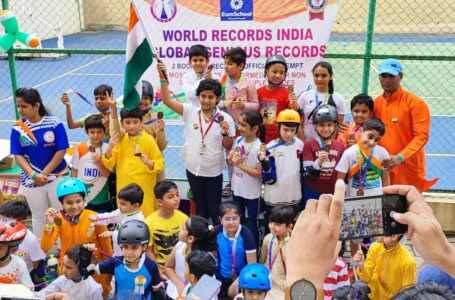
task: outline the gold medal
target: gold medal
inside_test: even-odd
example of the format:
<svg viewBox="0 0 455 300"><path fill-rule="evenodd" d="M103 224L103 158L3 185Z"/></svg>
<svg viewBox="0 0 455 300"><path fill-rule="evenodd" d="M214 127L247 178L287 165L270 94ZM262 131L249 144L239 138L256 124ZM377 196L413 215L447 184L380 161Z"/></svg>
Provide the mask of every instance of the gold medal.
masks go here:
<svg viewBox="0 0 455 300"><path fill-rule="evenodd" d="M288 85L287 88L289 94L295 93L294 92L294 85Z"/></svg>
<svg viewBox="0 0 455 300"><path fill-rule="evenodd" d="M364 196L364 192L363 188L359 189L357 192L357 196Z"/></svg>
<svg viewBox="0 0 455 300"><path fill-rule="evenodd" d="M264 143L262 143L260 147L260 151L265 153L267 149L266 144Z"/></svg>
<svg viewBox="0 0 455 300"><path fill-rule="evenodd" d="M94 223L91 223L90 227L87 232L87 237L89 238L93 235L95 230L95 226Z"/></svg>

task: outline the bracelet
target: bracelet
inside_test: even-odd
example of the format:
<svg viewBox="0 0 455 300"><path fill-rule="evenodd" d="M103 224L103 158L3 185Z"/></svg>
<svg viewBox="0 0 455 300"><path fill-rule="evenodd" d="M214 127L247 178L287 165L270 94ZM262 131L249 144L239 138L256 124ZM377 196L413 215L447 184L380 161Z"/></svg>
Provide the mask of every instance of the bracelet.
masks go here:
<svg viewBox="0 0 455 300"><path fill-rule="evenodd" d="M38 173L34 171L30 177L33 181L38 175Z"/></svg>
<svg viewBox="0 0 455 300"><path fill-rule="evenodd" d="M50 224L46 223L46 230L50 231L50 230L54 228L54 224Z"/></svg>
<svg viewBox="0 0 455 300"><path fill-rule="evenodd" d="M406 161L405 160L404 156L400 153L398 153L397 156L400 160L402 162Z"/></svg>
<svg viewBox="0 0 455 300"><path fill-rule="evenodd" d="M160 79L160 83L165 83L168 81L164 78L162 79Z"/></svg>

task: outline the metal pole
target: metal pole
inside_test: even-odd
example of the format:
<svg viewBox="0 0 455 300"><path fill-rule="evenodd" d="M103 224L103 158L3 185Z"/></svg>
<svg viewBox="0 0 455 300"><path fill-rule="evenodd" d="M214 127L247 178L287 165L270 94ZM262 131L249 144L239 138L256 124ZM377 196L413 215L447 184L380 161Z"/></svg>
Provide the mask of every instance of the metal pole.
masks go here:
<svg viewBox="0 0 455 300"><path fill-rule="evenodd" d="M17 119L21 118L20 117L20 116L17 109L16 101L15 92L17 88L17 78L16 74L15 57L13 53L9 49L8 54L8 61L10 73L11 82L12 94L14 102L14 107L16 118ZM7 10L9 9L8 0L2 0L2 8L3 10Z"/></svg>
<svg viewBox="0 0 455 300"><path fill-rule="evenodd" d="M362 93L367 93L368 91L369 79L371 60L372 49L373 37L375 17L376 0L370 0L369 3L368 20L366 36L365 51L362 82Z"/></svg>

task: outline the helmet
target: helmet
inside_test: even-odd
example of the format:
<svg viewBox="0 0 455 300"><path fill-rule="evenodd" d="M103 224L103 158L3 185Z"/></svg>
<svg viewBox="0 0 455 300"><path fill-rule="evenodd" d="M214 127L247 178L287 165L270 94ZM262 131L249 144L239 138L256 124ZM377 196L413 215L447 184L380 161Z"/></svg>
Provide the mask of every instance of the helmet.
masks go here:
<svg viewBox="0 0 455 300"><path fill-rule="evenodd" d="M150 237L150 232L148 226L144 222L137 220L131 220L124 223L120 228L118 234L118 245L129 244L148 244Z"/></svg>
<svg viewBox="0 0 455 300"><path fill-rule="evenodd" d="M23 240L27 234L27 230L26 226L22 223L14 219L3 217L0 220L0 244L6 245L12 247L19 245Z"/></svg>
<svg viewBox="0 0 455 300"><path fill-rule="evenodd" d="M285 58L281 55L273 55L269 57L268 57L265 63L265 69L267 69L269 65L276 63L280 63L284 65L285 67L285 72L287 72L288 68Z"/></svg>
<svg viewBox="0 0 455 300"><path fill-rule="evenodd" d="M301 121L299 113L297 111L289 109L284 109L286 110L281 111L278 116L277 119L277 123L295 123L300 124L300 120Z"/></svg>
<svg viewBox="0 0 455 300"><path fill-rule="evenodd" d="M149 96L152 100L154 97L154 91L153 86L150 84L151 83L145 80L142 80L142 95L144 95Z"/></svg>
<svg viewBox="0 0 455 300"><path fill-rule="evenodd" d="M244 267L241 271L239 277L239 287L242 289L267 291L271 289L271 285L269 277L270 273L268 269L262 264L258 263L252 263L254 264L249 264Z"/></svg>
<svg viewBox="0 0 455 300"><path fill-rule="evenodd" d="M313 115L313 122L314 124L326 122L338 122L338 114L337 110L334 106L326 104L325 104L323 105L322 105L318 108L317 109Z"/></svg>
<svg viewBox="0 0 455 300"><path fill-rule="evenodd" d="M59 200L60 201L62 201L64 196L72 194L80 193L84 193L83 194L85 198L86 193L86 189L83 183L80 179L76 178L68 178L61 180L57 187L56 193Z"/></svg>

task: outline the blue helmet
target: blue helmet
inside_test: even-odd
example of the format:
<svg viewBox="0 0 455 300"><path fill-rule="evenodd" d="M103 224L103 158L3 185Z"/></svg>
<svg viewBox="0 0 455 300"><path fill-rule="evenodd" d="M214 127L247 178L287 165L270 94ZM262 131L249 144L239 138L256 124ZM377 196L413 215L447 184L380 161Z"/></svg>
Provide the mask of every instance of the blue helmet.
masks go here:
<svg viewBox="0 0 455 300"><path fill-rule="evenodd" d="M80 193L84 194L83 195L84 198L86 194L86 189L83 183L80 179L76 178L66 178L62 180L61 180L58 185L56 191L57 196L60 202L61 201L62 201L64 196L72 194Z"/></svg>
<svg viewBox="0 0 455 300"><path fill-rule="evenodd" d="M252 263L254 264L249 264L244 267L241 271L239 277L239 287L242 289L255 290L268 291L271 289L271 285L269 277L270 274L268 269L262 264L258 263Z"/></svg>

